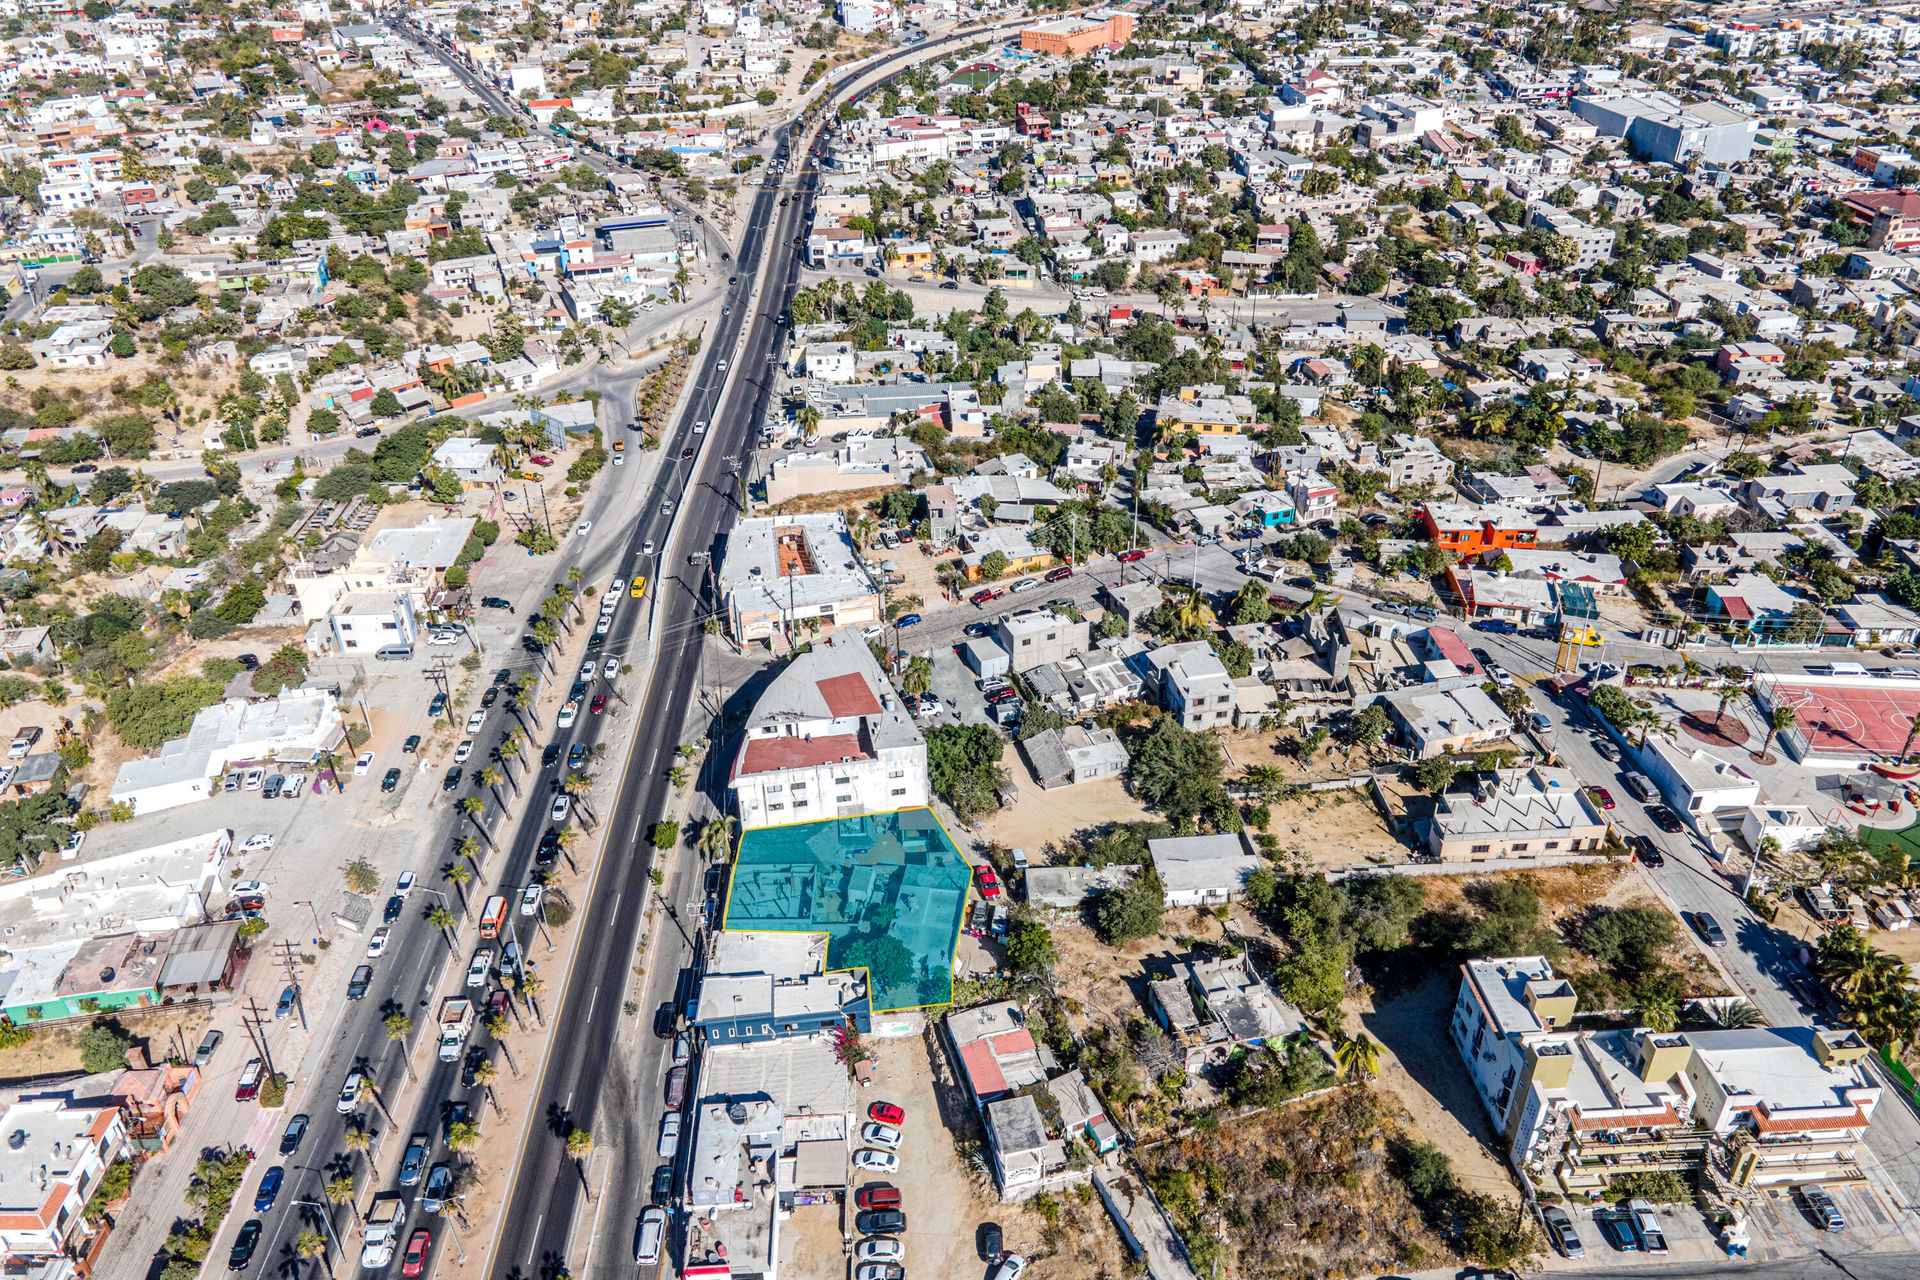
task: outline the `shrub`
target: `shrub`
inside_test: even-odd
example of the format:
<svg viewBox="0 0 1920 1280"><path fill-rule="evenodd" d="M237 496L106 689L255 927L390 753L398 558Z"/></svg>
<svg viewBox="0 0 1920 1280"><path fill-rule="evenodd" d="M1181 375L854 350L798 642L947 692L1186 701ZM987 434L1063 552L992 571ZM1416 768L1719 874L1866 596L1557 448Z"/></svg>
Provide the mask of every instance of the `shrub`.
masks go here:
<svg viewBox="0 0 1920 1280"><path fill-rule="evenodd" d="M125 1065L125 1054L132 1041L125 1029L113 1022L101 1022L90 1025L80 1032L77 1041L81 1055L83 1068L90 1073L106 1072Z"/></svg>

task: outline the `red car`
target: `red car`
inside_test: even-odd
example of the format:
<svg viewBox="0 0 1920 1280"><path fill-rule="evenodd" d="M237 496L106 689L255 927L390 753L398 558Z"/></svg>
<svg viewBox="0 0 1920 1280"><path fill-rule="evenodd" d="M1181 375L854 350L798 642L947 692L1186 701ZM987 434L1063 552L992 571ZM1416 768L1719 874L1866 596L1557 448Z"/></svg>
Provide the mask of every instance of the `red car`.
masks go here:
<svg viewBox="0 0 1920 1280"><path fill-rule="evenodd" d="M871 1120L898 1127L904 1123L904 1110L897 1105L885 1102L875 1102L868 1108L868 1115Z"/></svg>
<svg viewBox="0 0 1920 1280"><path fill-rule="evenodd" d="M1061 566L1047 572L1044 576L1044 581L1051 583L1062 581L1071 578L1073 571L1070 566Z"/></svg>
<svg viewBox="0 0 1920 1280"><path fill-rule="evenodd" d="M543 467L553 465L553 461L549 456L543 455L533 455L528 459L532 464Z"/></svg>
<svg viewBox="0 0 1920 1280"><path fill-rule="evenodd" d="M497 988L489 995L486 1012L488 1019L506 1014L509 1004L510 996L505 987Z"/></svg>
<svg viewBox="0 0 1920 1280"><path fill-rule="evenodd" d="M888 1208L898 1208L901 1202L901 1194L898 1188L885 1184L873 1184L862 1188L856 1194L856 1203L859 1208L865 1209Z"/></svg>
<svg viewBox="0 0 1920 1280"><path fill-rule="evenodd" d="M590 706L590 712L597 715L603 713L606 705L606 694L597 694L591 699Z"/></svg>
<svg viewBox="0 0 1920 1280"><path fill-rule="evenodd" d="M1616 803L1610 792L1602 786L1594 785L1587 788L1587 797L1604 810L1612 811L1615 807Z"/></svg>
<svg viewBox="0 0 1920 1280"><path fill-rule="evenodd" d="M980 607L1000 597L1004 593L992 588L985 588L973 594L969 599L974 606Z"/></svg>
<svg viewBox="0 0 1920 1280"><path fill-rule="evenodd" d="M983 899L991 899L999 896L1002 888L992 867L982 864L975 868L978 892Z"/></svg>
<svg viewBox="0 0 1920 1280"><path fill-rule="evenodd" d="M1134 562L1145 558L1149 552L1143 548L1132 548L1119 553L1116 558L1121 562Z"/></svg>
<svg viewBox="0 0 1920 1280"><path fill-rule="evenodd" d="M423 1276L431 1243L431 1232L424 1228L415 1231L410 1237L403 1256L402 1276L410 1278Z"/></svg>

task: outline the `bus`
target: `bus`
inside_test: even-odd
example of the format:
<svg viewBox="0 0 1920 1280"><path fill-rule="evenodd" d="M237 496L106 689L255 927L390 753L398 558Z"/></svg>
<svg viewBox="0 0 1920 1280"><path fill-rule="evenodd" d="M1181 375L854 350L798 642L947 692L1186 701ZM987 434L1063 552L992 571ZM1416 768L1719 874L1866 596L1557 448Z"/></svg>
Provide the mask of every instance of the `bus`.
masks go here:
<svg viewBox="0 0 1920 1280"><path fill-rule="evenodd" d="M639 599L644 597L648 583L646 577L642 575L636 575L631 584L628 593L631 598Z"/></svg>
<svg viewBox="0 0 1920 1280"><path fill-rule="evenodd" d="M506 918L508 907L507 898L502 895L493 895L487 899L480 917L479 926L479 935L482 939L491 940L498 938Z"/></svg>

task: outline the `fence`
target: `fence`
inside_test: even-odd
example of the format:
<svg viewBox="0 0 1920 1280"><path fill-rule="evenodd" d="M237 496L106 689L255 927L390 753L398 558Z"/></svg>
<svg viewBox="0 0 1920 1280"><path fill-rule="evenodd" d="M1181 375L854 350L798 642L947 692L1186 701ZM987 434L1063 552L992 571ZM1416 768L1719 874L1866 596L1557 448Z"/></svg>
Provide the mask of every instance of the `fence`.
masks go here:
<svg viewBox="0 0 1920 1280"><path fill-rule="evenodd" d="M1456 860L1441 862L1414 862L1361 866L1327 871L1329 881L1394 874L1412 876L1471 875L1502 871L1538 869L1605 863L1614 860L1607 854L1559 854L1536 857L1517 857L1476 860Z"/></svg>

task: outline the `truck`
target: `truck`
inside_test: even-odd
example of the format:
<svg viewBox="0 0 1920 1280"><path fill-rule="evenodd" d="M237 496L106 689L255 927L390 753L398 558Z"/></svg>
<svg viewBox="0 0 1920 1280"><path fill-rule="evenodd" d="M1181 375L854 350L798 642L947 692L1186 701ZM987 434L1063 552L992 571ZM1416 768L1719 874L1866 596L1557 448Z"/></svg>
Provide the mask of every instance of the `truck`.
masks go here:
<svg viewBox="0 0 1920 1280"><path fill-rule="evenodd" d="M441 1062L456 1062L475 1021L475 1007L473 1001L464 997L448 997L442 1000L439 1018L438 1057Z"/></svg>
<svg viewBox="0 0 1920 1280"><path fill-rule="evenodd" d="M377 1270L389 1265L393 1257L397 1240L403 1232L408 1207L406 1197L397 1191L376 1195L366 1214L360 1263L363 1268Z"/></svg>

